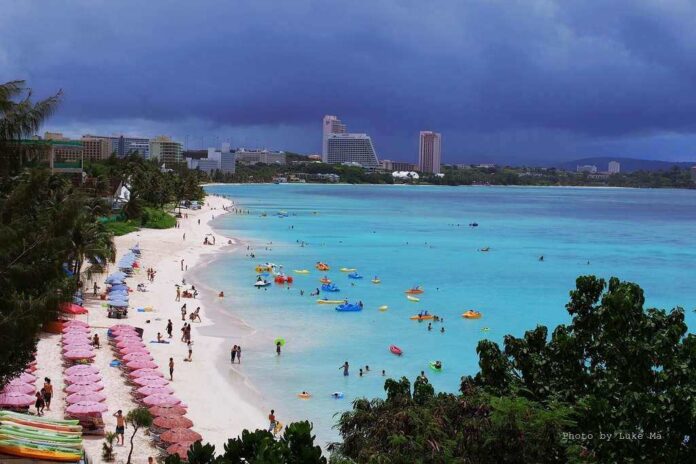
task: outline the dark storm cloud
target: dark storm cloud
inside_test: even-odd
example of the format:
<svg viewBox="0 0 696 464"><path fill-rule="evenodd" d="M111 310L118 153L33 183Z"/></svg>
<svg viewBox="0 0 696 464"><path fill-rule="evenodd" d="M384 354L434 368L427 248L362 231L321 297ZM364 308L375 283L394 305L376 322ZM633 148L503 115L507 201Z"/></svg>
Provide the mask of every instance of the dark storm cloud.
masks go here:
<svg viewBox="0 0 696 464"><path fill-rule="evenodd" d="M144 2L11 2L2 7L7 14L0 18L0 79L25 78L41 93L63 87L66 101L55 122L81 128L106 127L139 120L145 131L156 127L179 136L196 133L224 135L239 133L262 141L264 127L274 145L308 151L319 148L319 121L323 114L338 114L354 130L372 132L382 155L413 155L417 130L431 128L445 133L444 150L453 157L468 155L537 159L587 155L611 149L621 155L684 156L684 140L691 140L696 124L696 9L691 2L595 1L319 1L248 1ZM650 151L642 153L640 139Z"/></svg>

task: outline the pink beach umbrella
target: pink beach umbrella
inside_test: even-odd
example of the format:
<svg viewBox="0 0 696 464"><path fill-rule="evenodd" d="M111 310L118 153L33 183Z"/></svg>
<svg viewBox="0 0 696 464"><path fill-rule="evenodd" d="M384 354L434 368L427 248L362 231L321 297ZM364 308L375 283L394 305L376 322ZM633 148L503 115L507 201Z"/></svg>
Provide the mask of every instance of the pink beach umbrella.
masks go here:
<svg viewBox="0 0 696 464"><path fill-rule="evenodd" d="M191 441L190 442L178 442L173 444L166 448L167 455L172 455L176 454L184 461L188 461L188 452L191 445L195 442Z"/></svg>
<svg viewBox="0 0 696 464"><path fill-rule="evenodd" d="M33 404L35 400L35 396L30 395L19 392L8 392L6 393L0 393L0 407L27 407Z"/></svg>
<svg viewBox="0 0 696 464"><path fill-rule="evenodd" d="M134 327L121 327L123 328L110 329L111 336L125 335L127 334L138 335L138 333Z"/></svg>
<svg viewBox="0 0 696 464"><path fill-rule="evenodd" d="M174 393L173 389L167 386L161 386L148 385L140 387L135 391L139 394L143 396L158 395L168 395Z"/></svg>
<svg viewBox="0 0 696 464"><path fill-rule="evenodd" d="M167 386L169 383L169 381L162 377L154 376L147 376L133 379L133 383L140 386L151 386L155 387L160 386Z"/></svg>
<svg viewBox="0 0 696 464"><path fill-rule="evenodd" d="M109 329L113 331L115 330L122 329L135 329L135 327L131 325L127 324L118 324L111 326Z"/></svg>
<svg viewBox="0 0 696 464"><path fill-rule="evenodd" d="M140 359L149 360L153 360L153 358L149 353L145 352L132 352L134 353L129 353L124 355L122 358L125 362L136 360L142 360Z"/></svg>
<svg viewBox="0 0 696 464"><path fill-rule="evenodd" d="M190 442L197 441L202 439L201 435L187 428L174 428L165 432L160 435L160 439L165 442L169 443L173 443Z"/></svg>
<svg viewBox="0 0 696 464"><path fill-rule="evenodd" d="M64 358L71 360L91 359L95 357L95 353L90 349L83 349L79 348L74 350L68 351L64 354Z"/></svg>
<svg viewBox="0 0 696 464"><path fill-rule="evenodd" d="M70 384L78 382L90 382L92 383L101 381L102 379L101 375L92 373L78 373L65 377L65 381Z"/></svg>
<svg viewBox="0 0 696 464"><path fill-rule="evenodd" d="M144 397L142 401L145 405L152 406L175 406L180 404L181 402L179 399L172 395L164 394L155 394Z"/></svg>
<svg viewBox="0 0 696 464"><path fill-rule="evenodd" d="M125 331L120 331L116 334L114 334L113 339L119 341L121 341L127 339L136 339L140 341L142 341L142 339L138 334L137 332Z"/></svg>
<svg viewBox="0 0 696 464"><path fill-rule="evenodd" d="M155 417L152 424L159 428L165 429L184 428L189 428L193 426L193 422L185 416L182 415L178 416L163 416Z"/></svg>
<svg viewBox="0 0 696 464"><path fill-rule="evenodd" d="M144 346L125 346L127 347L119 348L118 350L119 354L123 355L136 352L147 353L149 353L148 349Z"/></svg>
<svg viewBox="0 0 696 464"><path fill-rule="evenodd" d="M92 415L97 413L101 413L107 411L107 407L104 403L93 401L84 401L72 404L67 407L66 411L68 414L77 416L84 415Z"/></svg>
<svg viewBox="0 0 696 464"><path fill-rule="evenodd" d="M68 385L65 389L66 393L93 392L100 391L104 389L104 384L96 382L94 383L75 383Z"/></svg>
<svg viewBox="0 0 696 464"><path fill-rule="evenodd" d="M62 334L67 335L65 334L76 333L89 333L91 328L87 327L74 325L75 326L69 326L62 329Z"/></svg>
<svg viewBox="0 0 696 464"><path fill-rule="evenodd" d="M84 333L69 333L71 334L67 334L62 337L61 342L64 344L68 343L72 341L89 340L91 340L91 338L88 334Z"/></svg>
<svg viewBox="0 0 696 464"><path fill-rule="evenodd" d="M27 383L16 383L18 384L11 385L9 384L4 387L0 393L13 393L34 394L36 390L35 386Z"/></svg>
<svg viewBox="0 0 696 464"><path fill-rule="evenodd" d="M75 319L63 322L63 327L80 326L85 327L89 327L89 324L83 321Z"/></svg>
<svg viewBox="0 0 696 464"><path fill-rule="evenodd" d="M62 351L64 354L70 351L81 350L92 350L92 344L86 341L76 341L63 346Z"/></svg>
<svg viewBox="0 0 696 464"><path fill-rule="evenodd" d="M37 378L32 374L31 374L24 372L14 379L12 380L18 380L21 382L30 384L35 383Z"/></svg>
<svg viewBox="0 0 696 464"><path fill-rule="evenodd" d="M67 396L66 400L68 404L73 404L81 402L102 402L106 400L106 396L101 393L97 392L87 391L79 392L73 393Z"/></svg>
<svg viewBox="0 0 696 464"><path fill-rule="evenodd" d="M154 369L158 368L158 365L153 361L148 360L144 359L138 359L140 360L135 360L127 362L126 367L131 370L135 370L147 368Z"/></svg>
<svg viewBox="0 0 696 464"><path fill-rule="evenodd" d="M65 375L72 375L85 373L90 374L99 374L99 369L92 365L76 365L72 366L65 370Z"/></svg>
<svg viewBox="0 0 696 464"><path fill-rule="evenodd" d="M116 344L117 348L136 347L136 346L145 348L144 347L146 346L139 340L132 340L128 339L130 340L121 341Z"/></svg>
<svg viewBox="0 0 696 464"><path fill-rule="evenodd" d="M131 371L128 375L132 378L149 377L155 376L158 377L165 377L158 369L148 368L142 368L144 369L139 369Z"/></svg>

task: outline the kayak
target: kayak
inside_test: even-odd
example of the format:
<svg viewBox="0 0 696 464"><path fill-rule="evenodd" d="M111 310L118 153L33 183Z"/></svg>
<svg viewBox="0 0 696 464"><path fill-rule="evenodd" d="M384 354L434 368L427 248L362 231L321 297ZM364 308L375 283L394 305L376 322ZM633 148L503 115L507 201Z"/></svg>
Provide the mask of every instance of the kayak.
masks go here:
<svg viewBox="0 0 696 464"><path fill-rule="evenodd" d="M299 274L309 274L310 272L310 271L306 269L301 269L303 270L294 270L294 273Z"/></svg>
<svg viewBox="0 0 696 464"><path fill-rule="evenodd" d="M354 272L358 269L354 268L346 268L344 267L339 269L341 270L339 271L344 272Z"/></svg>
<svg viewBox="0 0 696 464"><path fill-rule="evenodd" d="M383 312L388 310L388 306L386 305L382 305L384 306L380 306L378 309Z"/></svg>
<svg viewBox="0 0 696 464"><path fill-rule="evenodd" d="M324 271L328 271L330 268L327 264L323 263L317 263L315 267L318 270Z"/></svg>
<svg viewBox="0 0 696 464"><path fill-rule="evenodd" d="M272 284L268 281L258 281L253 285L258 288L262 287L266 287Z"/></svg>
<svg viewBox="0 0 696 464"><path fill-rule="evenodd" d="M412 295L408 295L406 296L409 301L415 302L419 302L420 300L419 298L411 296Z"/></svg>
<svg viewBox="0 0 696 464"><path fill-rule="evenodd" d="M78 462L82 457L82 451L60 447L40 446L34 446L25 443L21 440L0 440L0 453L23 458L42 460L53 462Z"/></svg>
<svg viewBox="0 0 696 464"><path fill-rule="evenodd" d="M349 274L348 273L348 277L352 279L363 279L363 276L358 274L359 273L354 272Z"/></svg>
<svg viewBox="0 0 696 464"><path fill-rule="evenodd" d="M400 356L404 353L402 351L398 346L394 345L390 345L389 349L391 353Z"/></svg>
<svg viewBox="0 0 696 464"><path fill-rule="evenodd" d="M336 307L335 310L341 312L355 312L362 311L363 308L360 306L361 305L348 303L344 303Z"/></svg>
<svg viewBox="0 0 696 464"><path fill-rule="evenodd" d="M428 320L433 319L434 316L429 314L427 315L414 315L409 318L412 320Z"/></svg>
<svg viewBox="0 0 696 464"><path fill-rule="evenodd" d="M424 293L424 290L422 288L418 287L414 287L404 292L407 294L420 294Z"/></svg>
<svg viewBox="0 0 696 464"><path fill-rule="evenodd" d="M373 279L370 281L374 284L380 284L381 282L381 280L376 278L377 279Z"/></svg>
<svg viewBox="0 0 696 464"><path fill-rule="evenodd" d="M335 300L323 299L320 299L316 300L317 304L341 304L345 302L345 300Z"/></svg>
<svg viewBox="0 0 696 464"><path fill-rule="evenodd" d="M333 284L324 284L321 286L321 290L325 292L338 292L341 290Z"/></svg>
<svg viewBox="0 0 696 464"><path fill-rule="evenodd" d="M483 316L480 312L472 310L465 311L462 315L463 318L472 319L479 319Z"/></svg>
<svg viewBox="0 0 696 464"><path fill-rule="evenodd" d="M442 365L438 368L435 361L431 361L429 364L430 368L435 371L437 372L441 372L442 370Z"/></svg>

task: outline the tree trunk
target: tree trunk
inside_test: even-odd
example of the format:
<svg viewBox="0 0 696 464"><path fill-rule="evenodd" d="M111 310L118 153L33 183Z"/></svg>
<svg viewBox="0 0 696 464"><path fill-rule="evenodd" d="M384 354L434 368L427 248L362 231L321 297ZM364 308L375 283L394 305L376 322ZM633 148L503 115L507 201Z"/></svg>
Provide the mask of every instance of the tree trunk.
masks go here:
<svg viewBox="0 0 696 464"><path fill-rule="evenodd" d="M128 455L127 464L131 464L131 458L134 446L133 441L138 429L138 427L134 427L134 430L132 435L130 439L130 450Z"/></svg>

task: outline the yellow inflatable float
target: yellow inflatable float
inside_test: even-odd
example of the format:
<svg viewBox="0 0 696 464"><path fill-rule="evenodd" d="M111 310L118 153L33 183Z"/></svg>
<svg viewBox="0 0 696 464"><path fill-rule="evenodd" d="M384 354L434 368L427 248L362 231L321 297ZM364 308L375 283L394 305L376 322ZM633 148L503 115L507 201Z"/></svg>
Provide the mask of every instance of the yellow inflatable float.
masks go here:
<svg viewBox="0 0 696 464"><path fill-rule="evenodd" d="M480 312L473 310L469 310L465 312L462 315L463 318L472 319L479 319L483 316Z"/></svg>
<svg viewBox="0 0 696 464"><path fill-rule="evenodd" d="M294 270L294 273L299 274L309 274L310 272L310 271L306 269L301 269L303 270Z"/></svg>
<svg viewBox="0 0 696 464"><path fill-rule="evenodd" d="M323 299L320 299L316 300L317 304L341 304L345 303L345 300L333 300Z"/></svg>
<svg viewBox="0 0 696 464"><path fill-rule="evenodd" d="M354 272L358 270L355 268L348 268L344 267L339 269L341 270L339 271L344 272Z"/></svg>
<svg viewBox="0 0 696 464"><path fill-rule="evenodd" d="M410 295L406 295L407 299L412 302L418 302L421 300L418 298Z"/></svg>
<svg viewBox="0 0 696 464"><path fill-rule="evenodd" d="M380 306L378 309L383 312L388 310L388 306L386 305L382 305L384 306Z"/></svg>

